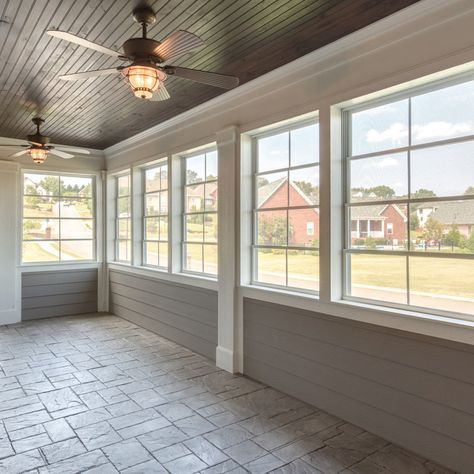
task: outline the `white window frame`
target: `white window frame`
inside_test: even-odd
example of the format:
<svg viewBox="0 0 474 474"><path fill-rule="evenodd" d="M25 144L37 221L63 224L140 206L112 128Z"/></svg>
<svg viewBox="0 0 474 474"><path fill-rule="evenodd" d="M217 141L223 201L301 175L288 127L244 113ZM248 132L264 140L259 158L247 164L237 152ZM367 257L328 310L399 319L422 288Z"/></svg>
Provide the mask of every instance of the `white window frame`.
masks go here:
<svg viewBox="0 0 474 474"><path fill-rule="evenodd" d="M216 249L216 254L218 254L219 242L217 237L217 242L205 242L204 238L202 242L192 241L186 241L186 217L190 215L202 215L205 221L205 216L211 214L218 217L219 198L218 197L216 210L206 211L204 202L204 210L197 212L186 212L186 188L198 184L205 185L209 183L215 183L218 187L218 178L211 180L206 180L207 172L206 166L207 158L205 160L204 180L197 183L186 184L186 160L193 157L212 152L218 153L217 145L211 145L199 149L184 153L179 155L181 178L181 220L180 253L181 258L180 273L192 276L208 278L216 281L218 277L218 270L215 275L204 271L205 265L204 250L205 246L214 246ZM186 244L197 244L202 245L202 265L203 271L201 272L190 270L186 268Z"/></svg>
<svg viewBox="0 0 474 474"><path fill-rule="evenodd" d="M126 171L116 174L112 176L114 191L114 258L114 262L126 265L131 265L133 262L133 219L133 195L132 172L128 168ZM123 198L128 197L130 201L130 216L127 218L130 222L130 239L119 239L119 222L120 220L118 210L119 197ZM130 256L129 260L119 260L119 247L120 241L130 241ZM125 176L129 176L129 194L127 195L119 196L118 179Z"/></svg>
<svg viewBox="0 0 474 474"><path fill-rule="evenodd" d="M296 294L308 295L314 297L319 297L320 290L313 290L285 285L271 284L257 280L257 271L258 260L256 256L256 249L261 248L283 249L286 253L286 281L288 284L288 250L313 251L320 253L320 246L317 248L312 248L297 246L274 246L276 245L268 246L258 244L257 225L257 184L258 176L272 173L296 170L308 168L316 166L321 170L321 163L320 156L318 156L318 161L303 165L291 166L291 155L289 158L289 166L285 168L274 169L262 172L257 172L258 152L257 144L259 139L272 136L280 133L287 132L315 124L319 125L319 119L312 114L312 118L297 118L283 124L273 126L261 132L251 132L248 134L251 140L251 173L252 177L251 198L251 209L252 217L251 224L250 255L250 273L251 277L250 284L251 286L271 289ZM265 209L268 211L308 209L318 209L318 215L320 216L321 203L316 205L300 206L291 206ZM318 268L318 274L320 274L320 268Z"/></svg>
<svg viewBox="0 0 474 474"><path fill-rule="evenodd" d="M140 168L141 176L142 200L142 237L143 235L141 248L142 262L142 266L164 272L168 272L170 266L170 232L171 226L170 203L171 185L169 159L166 157ZM168 224L168 229L165 242L161 238L161 232L158 240L146 240L146 218L160 218L166 216ZM166 243L168 247L167 258L167 265L163 266L159 265L160 261L158 252L158 265L154 265L146 262L146 246L147 242L154 242L158 244L162 243ZM167 167L167 180L166 189L161 189L161 177L160 180L160 190L146 192L146 172L153 169L160 168L160 176L162 167ZM158 194L160 195L160 207L158 215L146 215L146 197L150 194ZM161 214L161 193L165 191L167 194L167 214Z"/></svg>
<svg viewBox="0 0 474 474"><path fill-rule="evenodd" d="M351 127L351 114L404 99L408 99L472 80L472 73L468 72L417 86L407 88L400 92L384 95L373 100L367 100L352 106L346 107L341 110L342 140L342 181L344 198L342 219L343 235L342 264L342 301L357 303L383 309L396 309L421 315L425 314L462 320L474 320L472 315L426 307L422 307L410 304L410 280L409 257L458 259L467 260L474 260L474 254L461 254L442 252L419 252L412 250L386 250L350 249L351 227L349 208L358 204L350 203L350 169L349 162L354 159L360 159L401 152L407 152L408 180L408 193L410 193L410 151L439 146L474 141L474 135L470 135L413 145L411 141L411 110L409 101L408 118L408 145L365 154L351 156L350 146L352 138ZM406 264L406 288L408 304L403 304L367 298L357 297L350 295L350 284L351 278L348 260L350 254L383 255L405 256ZM454 196L414 198L367 201L359 205L407 204L407 242L411 243L410 232L410 204L421 202L446 202L460 200L474 200L474 196L464 195Z"/></svg>
<svg viewBox="0 0 474 474"><path fill-rule="evenodd" d="M98 247L97 210L98 210L97 199L98 194L97 190L98 184L98 178L96 174L88 173L81 173L53 171L47 169L40 171L36 169L22 169L20 174L21 182L20 229L21 240L20 251L20 265L24 268L28 267L59 266L72 266L94 264L98 263ZM23 259L23 227L24 215L24 180L26 174L35 174L49 176L58 176L59 180L62 177L67 177L92 178L92 209L93 215L92 219L93 225L93 235L92 239L61 239L59 234L58 239L52 239L59 242L64 241L77 241L81 240L88 241L92 240L93 254L93 259L75 260L61 260L59 255L59 261L50 261L25 262ZM59 199L61 196L53 196ZM62 217L58 217L59 223ZM35 240L41 242L46 240ZM76 196L67 196L73 198Z"/></svg>

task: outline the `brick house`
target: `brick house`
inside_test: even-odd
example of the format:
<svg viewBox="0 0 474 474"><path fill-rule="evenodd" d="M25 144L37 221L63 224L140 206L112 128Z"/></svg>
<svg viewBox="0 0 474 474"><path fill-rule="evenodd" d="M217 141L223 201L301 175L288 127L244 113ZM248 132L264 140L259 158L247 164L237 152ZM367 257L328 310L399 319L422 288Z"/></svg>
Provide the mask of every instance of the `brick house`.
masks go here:
<svg viewBox="0 0 474 474"><path fill-rule="evenodd" d="M397 204L381 204L383 205L359 206L355 206L351 208L351 239L364 239L368 237L378 239L384 239L392 242L397 245L407 239L407 215Z"/></svg>
<svg viewBox="0 0 474 474"><path fill-rule="evenodd" d="M309 196L294 182L290 181L289 186L287 178L283 178L274 182L259 187L258 194L258 209L270 209L288 207L288 197L291 207L314 205L318 205L318 200L316 196ZM288 244L303 246L313 246L315 240L319 240L319 209L315 208L297 209L293 210L290 207L288 220L290 227L289 240ZM272 212L271 217L286 219L286 210L277 210Z"/></svg>

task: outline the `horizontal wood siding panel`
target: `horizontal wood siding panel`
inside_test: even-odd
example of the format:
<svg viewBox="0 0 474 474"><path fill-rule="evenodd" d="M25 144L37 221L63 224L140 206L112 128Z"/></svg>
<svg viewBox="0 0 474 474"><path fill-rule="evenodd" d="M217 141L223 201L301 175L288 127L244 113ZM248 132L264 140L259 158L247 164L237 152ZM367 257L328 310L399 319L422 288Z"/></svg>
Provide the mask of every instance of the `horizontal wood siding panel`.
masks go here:
<svg viewBox="0 0 474 474"><path fill-rule="evenodd" d="M97 313L97 301L92 301L90 302L57 306L53 307L37 308L27 309L22 311L22 320L44 319L45 318L74 315L78 314Z"/></svg>
<svg viewBox="0 0 474 474"><path fill-rule="evenodd" d="M206 324L215 329L217 322L214 311L181 301L164 297L124 285L112 282L110 284L110 290L114 293L139 302L144 301L148 304L153 306L197 321L201 324Z"/></svg>
<svg viewBox="0 0 474 474"><path fill-rule="evenodd" d="M245 374L357 424L377 434L457 470L467 472L468 460L474 459L474 385L473 380L474 354L467 345L447 343L435 339L359 323L339 320L329 316L253 300L244 299L244 370Z"/></svg>
<svg viewBox="0 0 474 474"><path fill-rule="evenodd" d="M252 377L260 381L277 388L282 391L325 410L366 429L410 450L417 452L427 458L435 460L461 473L470 474L466 467L471 466L473 453L472 447L448 437L434 431L427 431L426 428L402 418L355 400L344 394L336 392L315 384L275 366L266 364L261 361L247 355L243 358L245 368L250 370Z"/></svg>
<svg viewBox="0 0 474 474"><path fill-rule="evenodd" d="M215 359L215 349L217 345L217 292L205 289L199 289L185 285L170 283L155 279L133 275L111 269L109 274L110 284L110 311L135 323L156 332L169 339L210 358Z"/></svg>
<svg viewBox="0 0 474 474"><path fill-rule="evenodd" d="M163 296L176 301L188 302L195 306L206 308L212 311L217 311L217 292L210 290L192 287L187 285L182 285L165 282L150 278L127 274L113 269L110 273L110 282L119 283L130 287L139 289L156 295Z"/></svg>
<svg viewBox="0 0 474 474"><path fill-rule="evenodd" d="M214 360L215 356L216 344L195 336L194 334L188 333L148 316L129 309L112 302L110 306L110 312L144 328L152 331L170 340L178 343L187 348Z"/></svg>
<svg viewBox="0 0 474 474"><path fill-rule="evenodd" d="M97 269L87 269L83 270L57 270L45 272L23 273L22 278L22 319L27 320L94 312L97 312L97 300L98 274Z"/></svg>

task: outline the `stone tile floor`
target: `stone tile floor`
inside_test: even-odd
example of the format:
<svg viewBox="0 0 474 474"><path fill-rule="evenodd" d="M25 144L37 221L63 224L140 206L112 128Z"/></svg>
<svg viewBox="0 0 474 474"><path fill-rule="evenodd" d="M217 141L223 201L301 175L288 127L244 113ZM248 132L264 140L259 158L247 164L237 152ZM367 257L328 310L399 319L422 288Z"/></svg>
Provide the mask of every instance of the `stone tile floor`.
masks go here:
<svg viewBox="0 0 474 474"><path fill-rule="evenodd" d="M371 474L376 473L446 473L450 471L421 458L342 420L250 379L229 374L216 368L211 361L161 337L115 316L86 315L29 322L8 326L0 326L0 473L54 473L63 474L81 472L102 474L117 473L248 473L302 474L317 473Z"/></svg>

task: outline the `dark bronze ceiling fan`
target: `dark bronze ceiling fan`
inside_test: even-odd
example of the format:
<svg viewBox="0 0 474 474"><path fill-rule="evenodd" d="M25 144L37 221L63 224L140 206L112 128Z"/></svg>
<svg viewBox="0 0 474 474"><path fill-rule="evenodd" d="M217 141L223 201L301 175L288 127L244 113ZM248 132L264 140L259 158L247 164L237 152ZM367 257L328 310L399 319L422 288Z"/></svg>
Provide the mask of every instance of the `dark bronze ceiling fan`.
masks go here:
<svg viewBox="0 0 474 474"><path fill-rule="evenodd" d="M174 32L162 42L147 37L147 27L156 21L155 13L150 6L141 6L133 9L133 18L142 25L142 37L128 39L122 46L123 54L79 37L71 33L57 30L48 30L47 34L114 57L131 64L108 69L88 71L59 76L61 80L81 80L108 74L121 73L128 82L137 97L154 101L166 100L171 97L163 84L168 75L172 75L197 82L226 89L232 89L238 85L240 80L236 77L176 66L168 64L169 60L203 46L204 42L197 36L189 32L181 30Z"/></svg>
<svg viewBox="0 0 474 474"><path fill-rule="evenodd" d="M89 150L80 148L75 148L67 146L50 144L50 137L41 134L40 127L46 121L42 118L38 117L34 117L32 120L36 127L35 133L27 136L27 140L9 139L12 142L8 144L1 144L0 147L21 147L25 149L11 155L11 157L18 157L27 154L29 154L34 162L41 165L46 159L48 154L55 155L65 159L70 159L75 157L72 153L81 154L90 154Z"/></svg>

